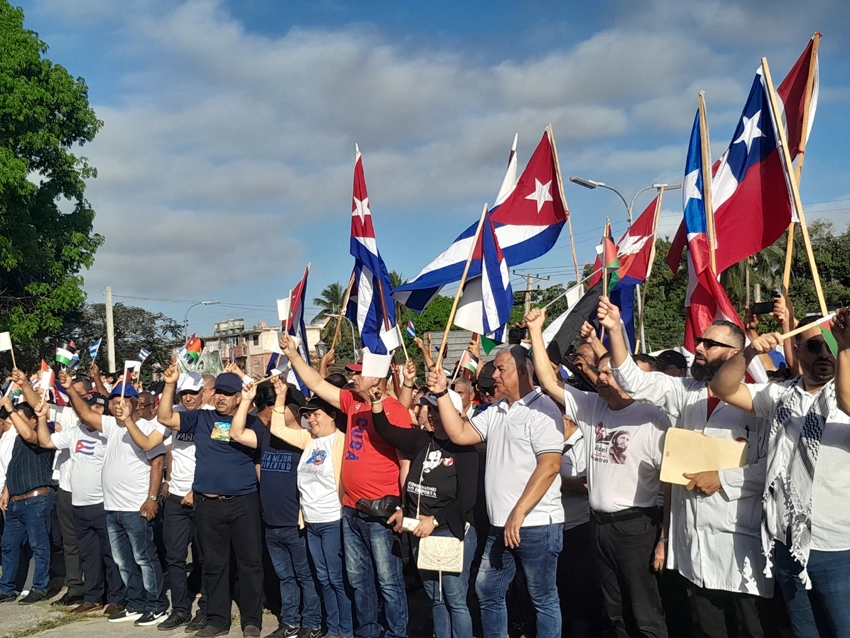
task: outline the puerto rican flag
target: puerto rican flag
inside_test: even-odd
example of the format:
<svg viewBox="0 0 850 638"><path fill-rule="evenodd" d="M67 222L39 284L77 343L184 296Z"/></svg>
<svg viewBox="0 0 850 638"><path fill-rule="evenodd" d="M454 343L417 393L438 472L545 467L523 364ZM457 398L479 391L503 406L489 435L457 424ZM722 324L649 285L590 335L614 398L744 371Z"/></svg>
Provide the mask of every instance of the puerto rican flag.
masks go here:
<svg viewBox="0 0 850 638"><path fill-rule="evenodd" d="M391 285L387 269L378 251L366 185L361 154L356 146L353 193L350 252L355 259L354 276L355 280L345 315L358 326L363 344L372 354L387 354L387 349L379 335L395 323L395 305L391 296Z"/></svg>
<svg viewBox="0 0 850 638"><path fill-rule="evenodd" d="M513 293L510 281L510 273L505 256L499 245L492 216L486 215L473 255L473 261L481 275L472 280L467 281L454 321L455 325L486 336L492 340L504 342L505 327L509 320L513 304Z"/></svg>
<svg viewBox="0 0 850 638"><path fill-rule="evenodd" d="M741 117L729 147L712 168L712 195L717 244L715 254L718 273L773 244L796 218L790 198L777 132L761 67L759 67ZM813 50L813 39L777 90L792 161L808 138L816 110L818 95L818 69L816 55ZM674 239L667 257L668 266L676 272L686 241L684 222ZM809 65L815 54L808 127L803 136L802 120Z"/></svg>
<svg viewBox="0 0 850 638"><path fill-rule="evenodd" d="M556 167L554 140L548 127L517 183L516 137L509 159L508 167L494 206L489 211L495 230L497 239L509 267L527 262L543 255L554 246L569 214L562 192L561 176ZM440 290L443 286L460 280L477 226L476 222L458 236L450 247L430 263L415 277L392 291L396 300L417 312L421 312ZM468 277L480 276L480 265L472 264Z"/></svg>

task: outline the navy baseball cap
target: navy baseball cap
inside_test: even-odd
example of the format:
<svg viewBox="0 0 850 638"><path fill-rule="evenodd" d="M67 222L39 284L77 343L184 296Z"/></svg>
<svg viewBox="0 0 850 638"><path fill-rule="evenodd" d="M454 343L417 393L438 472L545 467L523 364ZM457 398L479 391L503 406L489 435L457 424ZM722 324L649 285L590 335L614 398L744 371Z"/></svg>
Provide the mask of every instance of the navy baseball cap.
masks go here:
<svg viewBox="0 0 850 638"><path fill-rule="evenodd" d="M105 407L107 404L107 399L103 395L98 392L93 392L83 396L84 401L90 406L99 405ZM120 391L119 394L120 397Z"/></svg>
<svg viewBox="0 0 850 638"><path fill-rule="evenodd" d="M233 395L240 393L243 387L242 379L234 373L226 372L219 375L216 379L214 387L214 392L224 394Z"/></svg>
<svg viewBox="0 0 850 638"><path fill-rule="evenodd" d="M121 396L123 383L119 383L114 386L110 393L109 398L110 399ZM137 398L138 394L137 390L131 385L124 390L124 398Z"/></svg>

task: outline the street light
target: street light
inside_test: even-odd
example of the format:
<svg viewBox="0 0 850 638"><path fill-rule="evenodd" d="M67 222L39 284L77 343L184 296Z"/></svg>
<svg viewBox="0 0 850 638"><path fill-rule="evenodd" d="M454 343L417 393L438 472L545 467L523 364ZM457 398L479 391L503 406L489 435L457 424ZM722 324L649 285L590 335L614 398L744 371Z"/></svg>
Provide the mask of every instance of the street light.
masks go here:
<svg viewBox="0 0 850 638"><path fill-rule="evenodd" d="M341 318L347 320L351 327L352 341L352 347L353 355L356 359L356 352L355 329L353 323L347 316L338 314L330 314L329 317L340 319Z"/></svg>
<svg viewBox="0 0 850 638"><path fill-rule="evenodd" d="M207 306L212 305L216 305L222 303L219 301L201 301L193 304L188 308L184 317L183 323L184 331L184 340L188 340L188 315L192 308L199 305L203 305Z"/></svg>
<svg viewBox="0 0 850 638"><path fill-rule="evenodd" d="M326 355L328 350L327 345L324 341L320 339L315 345L316 355L320 360Z"/></svg>
<svg viewBox="0 0 850 638"><path fill-rule="evenodd" d="M635 193L630 202L628 202L620 191L602 182L573 175L568 179L574 183L589 189L594 189L598 187L612 191L619 196L627 210L629 225L633 220L633 206L638 196L644 192L653 189L675 190L681 188L681 184L676 184L656 183L641 189Z"/></svg>
<svg viewBox="0 0 850 638"><path fill-rule="evenodd" d="M628 217L628 222L631 227L633 219L633 206L638 196L644 192L654 189L659 190L674 190L682 188L682 184L655 183L637 191L629 203L620 191L601 182L573 175L569 178L571 182L589 189L594 189L598 187L612 191L619 196L626 208ZM640 319L640 332L641 350L645 355L646 351L646 342L642 317L643 312L640 285L638 284L636 289L638 312Z"/></svg>

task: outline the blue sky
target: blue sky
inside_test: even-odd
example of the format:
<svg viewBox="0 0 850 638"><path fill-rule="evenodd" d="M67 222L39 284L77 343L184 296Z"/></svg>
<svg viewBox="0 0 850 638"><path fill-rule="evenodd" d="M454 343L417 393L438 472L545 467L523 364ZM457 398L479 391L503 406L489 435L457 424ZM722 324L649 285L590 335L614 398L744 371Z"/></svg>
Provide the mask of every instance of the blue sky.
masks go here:
<svg viewBox="0 0 850 638"><path fill-rule="evenodd" d="M209 298L223 303L191 310L191 331L210 333L214 321L243 316L248 324L277 320L273 302L295 285L307 261L313 264L308 291L313 298L331 281L346 282L351 270L348 242L354 143L360 143L379 247L389 268L412 277L478 216L482 203L496 197L514 133L518 132L521 170L549 122L553 124L565 180L573 173L602 181L630 195L653 182L679 183L698 90L705 89L714 158L728 145L761 56L767 56L778 84L816 29L824 33L820 51L821 97L805 164L801 194L810 218L828 217L842 230L850 220L850 6L841 0L805 3L776 0L741 2L686 0L566 2L346 2L327 0L300 3L269 0L30 0L22 3L27 24L50 45L49 57L89 83L91 103L105 126L94 142L81 150L100 171L86 192L97 213L95 228L107 238L85 280L90 301L103 301L102 288L111 284L116 300L163 312L180 321L191 303ZM614 193L565 183L580 263L591 260L606 216L611 217L616 235L626 230L625 209ZM567 283L572 269L567 232L547 256L517 269L551 275L550 283ZM666 197L660 232L671 235L681 217L680 191ZM636 204L636 215L652 198L647 192Z"/></svg>

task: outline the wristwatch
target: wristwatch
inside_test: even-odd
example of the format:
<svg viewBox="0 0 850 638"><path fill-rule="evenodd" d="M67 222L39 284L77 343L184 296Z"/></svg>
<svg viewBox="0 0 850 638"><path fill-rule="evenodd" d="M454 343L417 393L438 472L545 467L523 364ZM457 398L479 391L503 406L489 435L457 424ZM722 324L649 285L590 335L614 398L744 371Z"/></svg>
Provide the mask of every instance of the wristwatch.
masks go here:
<svg viewBox="0 0 850 638"><path fill-rule="evenodd" d="M158 501L158 496L154 495L148 495L148 500L154 501Z"/></svg>
<svg viewBox="0 0 850 638"><path fill-rule="evenodd" d="M439 525L439 524L436 518L432 516L434 527L438 527Z"/></svg>

